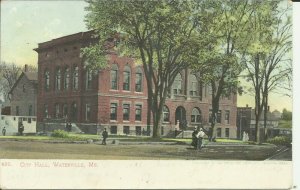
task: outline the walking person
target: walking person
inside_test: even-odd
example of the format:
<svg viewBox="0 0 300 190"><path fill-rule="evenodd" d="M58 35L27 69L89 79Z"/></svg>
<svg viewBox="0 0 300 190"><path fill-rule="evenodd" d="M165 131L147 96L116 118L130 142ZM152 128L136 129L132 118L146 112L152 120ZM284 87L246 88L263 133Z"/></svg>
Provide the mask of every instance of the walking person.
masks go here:
<svg viewBox="0 0 300 190"><path fill-rule="evenodd" d="M108 134L106 130L106 128L104 128L104 131L102 133L103 140L102 141L102 145L106 145L106 139L108 138Z"/></svg>
<svg viewBox="0 0 300 190"><path fill-rule="evenodd" d="M19 132L22 137L23 135L24 127L23 123L21 123L19 128Z"/></svg>
<svg viewBox="0 0 300 190"><path fill-rule="evenodd" d="M198 132L197 127L194 127L194 130L192 134L192 142L191 145L195 148L193 149L197 149L197 143L198 139L197 136Z"/></svg>
<svg viewBox="0 0 300 190"><path fill-rule="evenodd" d="M197 145L197 149L200 150L201 150L202 146L202 143L204 142L202 142L205 135L205 133L204 133L202 128L200 128L200 130L197 135L198 140Z"/></svg>
<svg viewBox="0 0 300 190"><path fill-rule="evenodd" d="M7 135L6 134L6 127L4 125L4 129L3 127L2 132L3 136Z"/></svg>

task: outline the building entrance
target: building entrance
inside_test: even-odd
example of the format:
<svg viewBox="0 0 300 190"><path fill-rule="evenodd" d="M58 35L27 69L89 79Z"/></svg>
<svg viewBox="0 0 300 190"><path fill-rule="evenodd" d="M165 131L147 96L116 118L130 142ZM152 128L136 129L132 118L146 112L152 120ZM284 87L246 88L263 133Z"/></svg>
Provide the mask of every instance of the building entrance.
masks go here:
<svg viewBox="0 0 300 190"><path fill-rule="evenodd" d="M186 111L184 107L181 106L177 107L177 108L175 112L175 123L176 125L178 120L179 122L179 126L180 130L185 130L187 126L186 113Z"/></svg>

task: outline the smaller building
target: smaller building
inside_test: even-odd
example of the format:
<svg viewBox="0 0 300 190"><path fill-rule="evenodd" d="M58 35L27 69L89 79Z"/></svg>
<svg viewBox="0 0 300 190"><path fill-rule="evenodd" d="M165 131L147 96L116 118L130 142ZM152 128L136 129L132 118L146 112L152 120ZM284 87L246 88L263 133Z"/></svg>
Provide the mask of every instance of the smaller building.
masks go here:
<svg viewBox="0 0 300 190"><path fill-rule="evenodd" d="M36 112L37 90L37 86L38 82L37 78L37 72L29 72L28 69L27 65L25 65L25 68L18 79L13 86L10 91L9 94L11 109L11 115L16 116L36 116Z"/></svg>
<svg viewBox="0 0 300 190"><path fill-rule="evenodd" d="M243 139L242 135L245 131L249 136L249 140L254 140L256 135L255 130L256 118L255 114L255 110L250 107L249 108L247 104L246 107L238 107L237 110L237 133L238 131L237 138L239 139ZM271 131L278 128L280 117L279 118L275 111L275 113L268 111L267 116L266 126L265 133L266 135L271 134L270 130ZM264 133L264 115L263 112L259 121L258 125L260 129L260 134ZM263 138L263 137L261 134L261 138Z"/></svg>

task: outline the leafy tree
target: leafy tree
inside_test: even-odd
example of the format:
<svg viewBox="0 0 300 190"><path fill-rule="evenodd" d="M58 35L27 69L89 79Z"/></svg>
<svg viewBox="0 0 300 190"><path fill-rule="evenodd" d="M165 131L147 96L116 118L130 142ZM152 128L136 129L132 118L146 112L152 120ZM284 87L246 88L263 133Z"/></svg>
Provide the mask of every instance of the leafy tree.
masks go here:
<svg viewBox="0 0 300 190"><path fill-rule="evenodd" d="M83 52L85 56L87 67L98 69L107 67L107 40L118 34L119 43L115 50L121 56L125 55L135 58L136 63L142 64L146 77L148 92L148 126L150 123L150 111L152 112L153 120L153 137L160 137L160 127L162 116L162 111L167 95L176 76L179 72L197 62L200 49L207 46L208 41L205 35L199 35L202 31L201 26L205 26L209 20L207 19L200 19L201 15L201 1L135 1L131 0L127 1L100 1L88 0L89 5L87 8L88 13L86 17L87 24L89 29L94 29L99 40L99 43L84 49Z"/></svg>
<svg viewBox="0 0 300 190"><path fill-rule="evenodd" d="M284 108L282 112L282 119L288 121L292 120L292 112L291 112Z"/></svg>
<svg viewBox="0 0 300 190"><path fill-rule="evenodd" d="M256 133L256 140L260 143L260 131L258 124L261 114L264 114L264 122L266 127L267 114L268 110L268 99L269 93L277 88L287 79L290 77L290 66L291 60L287 56L291 49L291 32L290 34L291 24L290 19L286 14L286 10L282 11L279 7L280 1L254 1L255 13L250 19L249 30L253 30L248 36L248 47L245 52L245 66L248 73L247 77L254 87L255 101L255 109L256 123L255 127Z"/></svg>
<svg viewBox="0 0 300 190"><path fill-rule="evenodd" d="M212 103L212 116L210 132L210 140L215 137L215 126L218 110L219 112L219 104L221 96L229 96L231 93L242 92L242 88L238 88L238 76L242 70L242 67L240 63L240 55L244 47L243 45L245 38L248 34L245 30L249 24L248 18L254 13L253 8L249 1L207 1L207 9L205 9L209 19L209 23L205 27L207 33L209 34L210 42L207 48L209 51L202 49L199 54L200 63L193 68L201 72L202 80L211 87Z"/></svg>

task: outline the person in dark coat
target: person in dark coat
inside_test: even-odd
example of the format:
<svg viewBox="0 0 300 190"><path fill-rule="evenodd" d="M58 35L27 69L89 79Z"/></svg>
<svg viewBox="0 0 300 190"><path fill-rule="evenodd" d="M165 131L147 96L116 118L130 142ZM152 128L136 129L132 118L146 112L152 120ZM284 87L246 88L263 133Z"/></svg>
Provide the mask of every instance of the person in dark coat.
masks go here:
<svg viewBox="0 0 300 190"><path fill-rule="evenodd" d="M198 139L197 136L198 132L197 127L194 127L194 130L192 134L192 144L191 144L196 150L197 146Z"/></svg>
<svg viewBox="0 0 300 190"><path fill-rule="evenodd" d="M107 133L106 128L104 128L104 131L102 133L103 140L102 141L102 145L106 145L106 140L108 137L108 131Z"/></svg>
<svg viewBox="0 0 300 190"><path fill-rule="evenodd" d="M19 128L19 132L21 136L23 135L24 127L25 126L21 123Z"/></svg>
<svg viewBox="0 0 300 190"><path fill-rule="evenodd" d="M3 127L2 132L3 136L7 135L6 134L6 127L4 125L4 129Z"/></svg>

